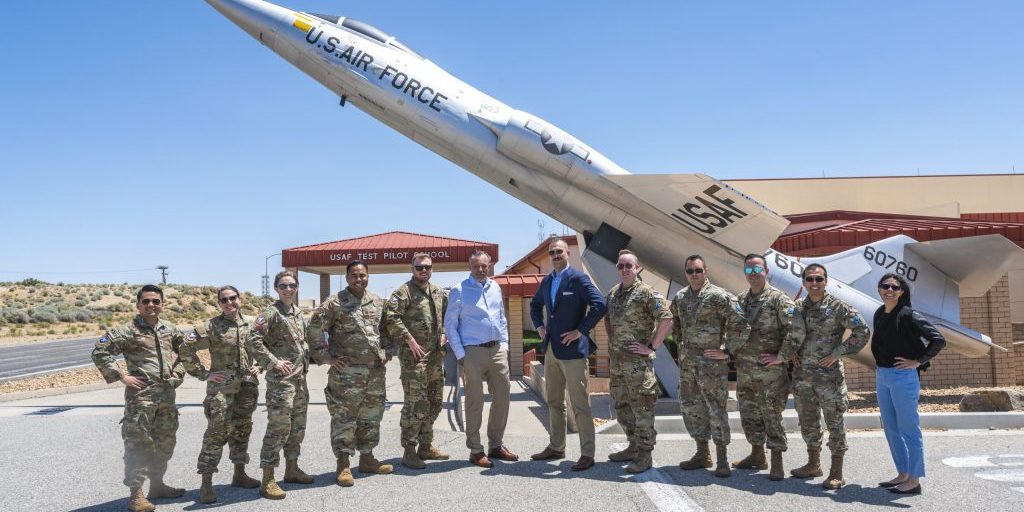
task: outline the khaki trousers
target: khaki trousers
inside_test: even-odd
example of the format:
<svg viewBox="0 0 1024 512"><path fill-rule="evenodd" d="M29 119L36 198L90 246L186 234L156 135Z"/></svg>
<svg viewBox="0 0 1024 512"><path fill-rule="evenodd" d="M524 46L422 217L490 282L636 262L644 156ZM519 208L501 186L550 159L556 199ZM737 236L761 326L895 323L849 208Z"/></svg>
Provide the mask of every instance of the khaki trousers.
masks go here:
<svg viewBox="0 0 1024 512"><path fill-rule="evenodd" d="M466 346L462 369L465 379L466 444L471 453L484 453L484 448L481 442L480 432L484 402L483 383L487 382L492 401L487 425L488 449L494 449L503 445L503 437L507 422L510 397L510 389L508 353L499 343L490 347Z"/></svg>
<svg viewBox="0 0 1024 512"><path fill-rule="evenodd" d="M576 427L579 433L581 448L581 455L593 457L595 453L595 431L588 393L588 359L584 358L563 360L556 358L552 351L548 350L545 359L545 391L550 421L550 439L549 448L564 452L566 447L567 423L566 391L568 388L569 402L573 410Z"/></svg>

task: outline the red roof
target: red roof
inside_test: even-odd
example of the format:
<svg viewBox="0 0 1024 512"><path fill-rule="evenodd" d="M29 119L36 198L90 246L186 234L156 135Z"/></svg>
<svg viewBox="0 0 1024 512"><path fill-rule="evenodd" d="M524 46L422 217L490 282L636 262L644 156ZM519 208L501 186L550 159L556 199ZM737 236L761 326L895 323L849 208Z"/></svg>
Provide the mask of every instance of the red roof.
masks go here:
<svg viewBox="0 0 1024 512"><path fill-rule="evenodd" d="M370 263L408 263L414 253L423 252L430 254L436 263L467 261L472 252L479 249L488 252L492 257L492 261L498 261L498 244L396 231L386 233L298 247L282 250L282 266L287 267L343 266L354 260L364 260Z"/></svg>
<svg viewBox="0 0 1024 512"><path fill-rule="evenodd" d="M532 297L537 291L545 275L541 274L503 274L490 277L501 286L503 298L508 299L512 296L527 297Z"/></svg>
<svg viewBox="0 0 1024 512"><path fill-rule="evenodd" d="M832 254L901 234L919 241L938 240L992 234L1000 234L1024 248L1024 222L998 222L986 220L975 220L859 212L833 211L786 216L792 223L772 247L780 252L796 256L819 256ZM1024 221L1024 214L971 214L976 215L1017 215Z"/></svg>

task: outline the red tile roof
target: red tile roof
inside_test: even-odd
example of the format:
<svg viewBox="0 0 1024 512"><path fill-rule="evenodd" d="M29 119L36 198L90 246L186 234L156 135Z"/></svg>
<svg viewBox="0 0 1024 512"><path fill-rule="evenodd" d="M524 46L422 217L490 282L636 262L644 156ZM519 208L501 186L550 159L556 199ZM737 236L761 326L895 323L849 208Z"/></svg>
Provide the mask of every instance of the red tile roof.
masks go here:
<svg viewBox="0 0 1024 512"><path fill-rule="evenodd" d="M477 249L483 250L492 255L492 261L498 261L498 245L493 243L474 241L397 231L386 233L298 247L282 250L282 266L287 267L334 266L345 266L349 261L360 259L380 263L401 262L406 264L415 252L429 252L437 263L447 262L467 261L470 254Z"/></svg>
<svg viewBox="0 0 1024 512"><path fill-rule="evenodd" d="M796 256L819 256L833 254L900 234L908 236L918 241L938 240L999 233L1024 248L1024 222L1000 222L987 220L949 219L950 218L835 211L788 216L792 223L772 247L780 252ZM1024 221L1024 214L971 214L976 215L1007 216L1011 218L1016 215Z"/></svg>
<svg viewBox="0 0 1024 512"><path fill-rule="evenodd" d="M492 279L498 283L501 288L503 297L507 300L512 296L525 297L532 297L537 291L545 275L541 274L504 274L492 276Z"/></svg>

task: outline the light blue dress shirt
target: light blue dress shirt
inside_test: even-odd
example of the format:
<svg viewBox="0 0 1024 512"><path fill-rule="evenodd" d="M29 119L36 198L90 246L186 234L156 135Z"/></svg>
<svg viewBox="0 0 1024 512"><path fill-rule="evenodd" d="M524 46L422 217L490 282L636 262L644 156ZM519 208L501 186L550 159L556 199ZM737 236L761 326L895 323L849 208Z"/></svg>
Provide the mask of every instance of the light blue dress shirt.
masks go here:
<svg viewBox="0 0 1024 512"><path fill-rule="evenodd" d="M553 270L553 277L551 281L551 286L549 291L549 295L551 299L552 308L556 304L557 300L557 294L565 269L561 271Z"/></svg>
<svg viewBox="0 0 1024 512"><path fill-rule="evenodd" d="M445 314L444 325L448 343L458 360L465 356L464 347L486 343L490 341L498 341L507 352L509 342L507 317L504 310L501 290L498 284L490 278L481 283L470 277L450 290L447 310Z"/></svg>

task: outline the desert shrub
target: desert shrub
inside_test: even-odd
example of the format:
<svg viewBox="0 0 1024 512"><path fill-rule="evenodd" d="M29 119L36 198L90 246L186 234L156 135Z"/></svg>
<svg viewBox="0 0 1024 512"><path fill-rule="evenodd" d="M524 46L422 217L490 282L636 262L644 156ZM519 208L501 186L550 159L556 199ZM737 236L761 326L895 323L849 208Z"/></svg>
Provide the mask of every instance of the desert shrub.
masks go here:
<svg viewBox="0 0 1024 512"><path fill-rule="evenodd" d="M28 312L22 309L14 307L4 307L0 312L0 316L2 316L6 322L16 324L26 324L31 321L31 317Z"/></svg>
<svg viewBox="0 0 1024 512"><path fill-rule="evenodd" d="M83 299L79 299L75 301L75 306L81 307L85 307L88 303L88 301Z"/></svg>
<svg viewBox="0 0 1024 512"><path fill-rule="evenodd" d="M27 287L33 287L48 284L47 282L34 278L28 278L16 283L19 285Z"/></svg>

